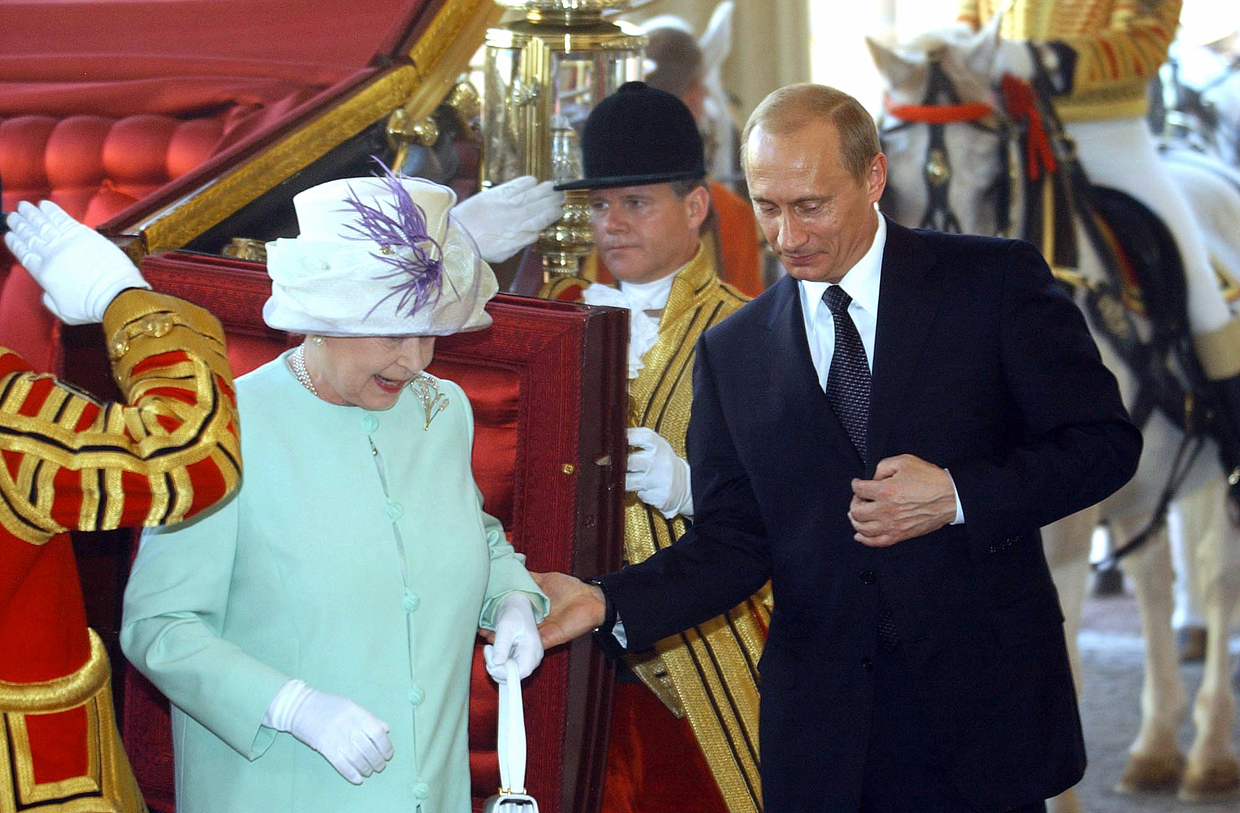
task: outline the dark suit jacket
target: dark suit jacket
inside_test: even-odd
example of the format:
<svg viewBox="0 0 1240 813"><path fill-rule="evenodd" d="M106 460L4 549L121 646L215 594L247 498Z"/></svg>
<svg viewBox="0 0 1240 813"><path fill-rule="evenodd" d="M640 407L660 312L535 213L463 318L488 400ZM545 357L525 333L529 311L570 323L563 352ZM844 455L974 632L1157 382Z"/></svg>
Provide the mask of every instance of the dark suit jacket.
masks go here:
<svg viewBox="0 0 1240 813"><path fill-rule="evenodd" d="M1028 243L906 229L889 221L882 268L868 442L873 459L862 462L818 385L808 348L796 281L787 277L702 337L697 350L689 447L696 520L689 535L645 562L603 578L634 650L725 611L772 578L775 609L762 661L761 752L766 809L774 813L857 809L871 709L878 589L888 598L939 757L959 791L982 810L1048 798L1080 780L1086 760L1057 597L1041 545L1039 527L1104 499L1134 474L1142 444L1078 310L1053 280L1039 253ZM950 469L967 521L881 550L858 544L846 515L853 477L869 476L877 460L905 452Z"/></svg>

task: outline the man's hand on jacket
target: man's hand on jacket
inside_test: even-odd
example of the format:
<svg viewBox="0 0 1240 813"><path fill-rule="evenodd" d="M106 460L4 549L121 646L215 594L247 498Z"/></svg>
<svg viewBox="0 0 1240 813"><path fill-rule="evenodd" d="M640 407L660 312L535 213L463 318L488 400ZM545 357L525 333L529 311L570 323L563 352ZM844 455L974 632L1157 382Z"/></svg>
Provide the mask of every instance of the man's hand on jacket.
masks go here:
<svg viewBox="0 0 1240 813"><path fill-rule="evenodd" d="M954 521L957 515L956 495L951 476L946 470L912 455L907 454L884 459L878 463L873 480L853 479L852 484L854 494L849 509L849 518L856 532L855 540L871 547L886 547L908 539L928 534Z"/></svg>

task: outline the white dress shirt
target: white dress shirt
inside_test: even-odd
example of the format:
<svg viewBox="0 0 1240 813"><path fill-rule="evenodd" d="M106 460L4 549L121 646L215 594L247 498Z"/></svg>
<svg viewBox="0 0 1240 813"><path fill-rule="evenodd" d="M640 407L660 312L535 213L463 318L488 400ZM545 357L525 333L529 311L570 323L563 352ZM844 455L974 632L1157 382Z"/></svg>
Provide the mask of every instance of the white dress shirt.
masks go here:
<svg viewBox="0 0 1240 813"><path fill-rule="evenodd" d="M883 254L887 231L885 219L877 214L878 226L871 247L855 265L845 273L838 285L853 299L847 309L855 325L865 350L868 365L872 374ZM825 391L835 343L834 317L822 297L833 283L807 281L799 281L802 309L811 357L818 375L820 387Z"/></svg>
<svg viewBox="0 0 1240 813"><path fill-rule="evenodd" d="M868 366L873 374L875 345L883 255L887 233L886 219L876 212L877 229L871 246L859 261L845 273L838 284L851 298L848 310L864 347ZM834 316L823 300L824 292L835 283L802 281L798 284L809 349L820 386L825 392L835 343ZM956 492L956 517L952 524L964 523L963 507Z"/></svg>

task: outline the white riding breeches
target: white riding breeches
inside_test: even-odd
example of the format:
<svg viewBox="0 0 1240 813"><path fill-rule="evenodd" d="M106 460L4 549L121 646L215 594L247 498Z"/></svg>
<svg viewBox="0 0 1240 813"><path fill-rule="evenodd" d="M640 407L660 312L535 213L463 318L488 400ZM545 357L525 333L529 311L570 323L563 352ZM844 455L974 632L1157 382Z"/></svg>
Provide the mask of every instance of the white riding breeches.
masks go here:
<svg viewBox="0 0 1240 813"><path fill-rule="evenodd" d="M1146 122L1140 118L1118 118L1099 120L1065 122L1065 129L1075 142L1082 166L1093 183L1122 191L1137 199L1159 216L1174 237L1184 264L1187 283L1190 330L1196 335L1214 331L1233 318L1209 262L1204 237L1184 196L1165 171Z"/></svg>

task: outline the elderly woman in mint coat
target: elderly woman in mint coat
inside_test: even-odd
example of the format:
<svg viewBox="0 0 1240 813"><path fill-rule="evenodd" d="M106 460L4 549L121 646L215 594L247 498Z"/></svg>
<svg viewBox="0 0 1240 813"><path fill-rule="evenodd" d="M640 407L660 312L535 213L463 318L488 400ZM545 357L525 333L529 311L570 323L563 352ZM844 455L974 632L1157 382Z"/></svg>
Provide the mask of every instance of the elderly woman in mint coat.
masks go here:
<svg viewBox="0 0 1240 813"><path fill-rule="evenodd" d="M302 345L236 381L247 473L234 499L176 531L146 533L125 596L122 645L126 654L172 701L179 813L282 812L466 813L471 809L466 729L471 655L478 625L497 631L491 671L512 656L526 677L542 657L535 622L548 605L496 520L484 513L470 467L474 425L469 402L458 385L422 372L433 354L434 337L490 324L482 306L497 288L472 239L447 214L456 197L443 186L391 176L329 182L294 197L302 236L268 246L273 295L263 312L269 325L308 336Z"/></svg>

